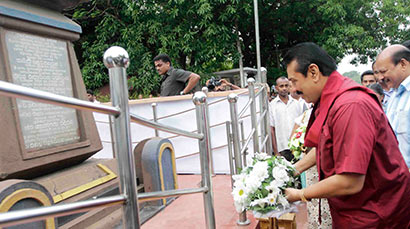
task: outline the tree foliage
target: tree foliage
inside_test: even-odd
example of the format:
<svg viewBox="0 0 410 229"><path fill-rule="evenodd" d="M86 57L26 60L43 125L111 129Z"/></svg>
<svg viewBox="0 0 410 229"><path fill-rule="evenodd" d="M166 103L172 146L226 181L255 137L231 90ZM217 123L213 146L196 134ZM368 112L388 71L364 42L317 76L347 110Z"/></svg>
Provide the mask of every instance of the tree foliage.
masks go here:
<svg viewBox="0 0 410 229"><path fill-rule="evenodd" d="M146 95L158 90L160 78L153 67L152 58L159 53L167 53L172 59L173 66L199 73L205 80L211 72L238 67L239 54L237 44L238 40L243 56L244 67L256 67L256 55L253 1L245 0L153 0L149 1L121 0L90 0L65 13L80 24L83 29L82 37L75 45L86 86L93 89L98 88L108 82L107 72L102 62L102 55L107 48L113 45L122 46L129 52L131 63L127 71L131 77L129 83L133 92ZM360 55L354 61L364 63L370 58L374 58L379 50L388 43L397 43L410 38L409 31L410 13L409 0L395 1L391 0L377 1L353 0L340 1L332 0L260 0L258 5L260 34L261 58L262 65L268 68L268 79L271 83L284 72L280 67L281 58L289 48L298 43L306 41L312 41L322 46L338 61L345 55L355 53Z"/></svg>
<svg viewBox="0 0 410 229"><path fill-rule="evenodd" d="M354 70L352 71L351 71L343 73L343 76L349 77L351 79L360 84L361 84L361 76L359 72Z"/></svg>

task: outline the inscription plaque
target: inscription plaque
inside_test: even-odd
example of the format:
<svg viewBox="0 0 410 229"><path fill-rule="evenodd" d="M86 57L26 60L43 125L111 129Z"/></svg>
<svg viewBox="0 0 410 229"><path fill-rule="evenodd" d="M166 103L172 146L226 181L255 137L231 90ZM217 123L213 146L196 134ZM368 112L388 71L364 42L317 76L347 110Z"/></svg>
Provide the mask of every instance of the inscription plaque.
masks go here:
<svg viewBox="0 0 410 229"><path fill-rule="evenodd" d="M66 42L19 32L10 31L6 31L5 38L9 59L13 83L23 86L45 91L66 96L73 97L73 90ZM16 99L20 124L24 140L24 144L27 151L34 151L72 143L80 141L80 133L76 110L72 109L24 100Z"/></svg>

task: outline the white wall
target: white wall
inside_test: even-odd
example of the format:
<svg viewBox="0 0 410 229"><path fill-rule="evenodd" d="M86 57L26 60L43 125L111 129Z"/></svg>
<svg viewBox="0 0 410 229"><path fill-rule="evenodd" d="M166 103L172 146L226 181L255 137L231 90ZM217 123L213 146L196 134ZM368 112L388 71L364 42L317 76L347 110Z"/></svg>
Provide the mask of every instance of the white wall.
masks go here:
<svg viewBox="0 0 410 229"><path fill-rule="evenodd" d="M169 96L166 100L160 98L143 100L136 102L130 101L130 113L149 119L153 119L152 102L157 103L157 114L158 118L181 111L195 108L190 95L171 100ZM176 155L177 173L200 173L199 154L178 159L178 157L191 154L199 151L198 146L198 140L180 136L170 139L174 147ZM99 114L94 115L104 149L93 156L95 158L113 158L110 129L107 115ZM161 119L157 122L189 131L193 131L197 129L195 110L165 119ZM225 99L224 101L213 104L209 107L209 120L211 126L226 121L230 121L229 102ZM214 169L214 173L229 173L228 150L226 146L219 149L214 149L212 153ZM135 123L131 123L131 135L134 148L141 140L155 136L154 129L148 128ZM227 144L226 128L225 124L211 128L211 138L212 148L223 146ZM238 114L248 101L248 94L239 95L238 106ZM221 93L212 93L212 97L207 98L208 103L211 103L222 98L226 98L227 92ZM251 127L250 117L244 118L245 134L245 138L249 135ZM165 132L159 131L159 136L166 138L174 135ZM250 153L253 149L252 140L249 145ZM245 114L249 115L249 108Z"/></svg>

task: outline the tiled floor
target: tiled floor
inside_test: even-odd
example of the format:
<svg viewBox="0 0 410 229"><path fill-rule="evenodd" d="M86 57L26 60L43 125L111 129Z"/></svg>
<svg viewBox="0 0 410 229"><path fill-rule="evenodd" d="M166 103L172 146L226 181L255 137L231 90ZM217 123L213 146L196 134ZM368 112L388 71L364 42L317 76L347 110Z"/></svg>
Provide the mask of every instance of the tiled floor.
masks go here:
<svg viewBox="0 0 410 229"><path fill-rule="evenodd" d="M142 225L142 229L171 228L197 228L199 229L206 228L202 194L191 194L182 196L175 200L167 207L152 218ZM257 222L250 211L246 214L251 223L247 226L237 226L238 214L235 210L231 193L231 184L229 175L217 175L213 177L214 202L215 212L216 228L226 229L231 228L252 229L256 227ZM197 188L200 181L200 175L178 175L179 188ZM307 228L307 218L306 207L305 205L301 205L297 214L297 228L302 229Z"/></svg>

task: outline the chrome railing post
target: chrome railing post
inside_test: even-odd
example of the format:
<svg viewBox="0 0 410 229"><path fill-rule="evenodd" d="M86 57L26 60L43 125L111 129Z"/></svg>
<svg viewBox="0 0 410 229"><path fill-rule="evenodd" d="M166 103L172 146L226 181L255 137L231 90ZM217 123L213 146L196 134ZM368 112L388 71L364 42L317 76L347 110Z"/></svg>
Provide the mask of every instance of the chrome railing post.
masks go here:
<svg viewBox="0 0 410 229"><path fill-rule="evenodd" d="M264 84L264 91L261 96L261 100L260 101L262 109L261 108L261 113L266 110L266 114L263 118L262 126L261 129L263 130L263 134L262 135L264 140L268 135L268 139L265 144L265 149L267 154L270 155L271 155L273 151L272 148L272 140L270 128L270 116L269 109L268 90L268 85L266 84Z"/></svg>
<svg viewBox="0 0 410 229"><path fill-rule="evenodd" d="M262 117L263 112L267 109L266 108L264 100L266 98L266 94L265 87L263 86L260 87L261 92L259 95L258 100L259 98L260 118L260 127L259 125L260 130L260 134L262 141L265 139L266 135L266 131L265 124L266 120L265 118L268 114L266 111L265 116ZM266 148L266 144L264 144L263 146L262 144L262 149L260 149L262 153L263 152L268 153L268 149ZM261 85L263 85L262 83Z"/></svg>
<svg viewBox="0 0 410 229"><path fill-rule="evenodd" d="M207 95L209 91L208 87L204 86L205 87L202 87L201 91L205 93Z"/></svg>
<svg viewBox="0 0 410 229"><path fill-rule="evenodd" d="M193 97L193 102L196 107L196 115L197 121L198 133L203 134L203 138L199 140L200 162L201 166L202 186L204 187L208 187L208 191L203 193L204 199L204 203L206 223L207 228L215 228L215 218L213 198L213 193L210 166L211 161L210 160L211 151L209 141L209 125L207 116L206 103L206 97L205 93L201 92L196 92Z"/></svg>
<svg viewBox="0 0 410 229"><path fill-rule="evenodd" d="M120 192L126 196L127 200L123 206L123 222L124 228L140 228L139 219L139 211L137 197L136 172L135 171L134 156L132 150L130 131L130 117L128 103L128 91L126 73L126 69L129 65L129 60L128 53L122 48L117 46L113 46L104 53L104 65L109 69L110 87L112 106L121 108L121 113L113 119L114 132L112 137L118 162L118 167L120 175Z"/></svg>
<svg viewBox="0 0 410 229"><path fill-rule="evenodd" d="M239 173L242 168L242 160L241 155L239 134L238 119L237 107L238 95L234 93L232 93L227 96L228 101L230 104L230 112L232 128L233 150L234 148L235 170L235 174L239 174ZM237 222L238 225L246 225L250 224L250 222L247 218L246 213L246 211L242 211L244 212L239 213L239 218Z"/></svg>
<svg viewBox="0 0 410 229"><path fill-rule="evenodd" d="M239 125L237 113L237 105L238 95L234 93L230 93L227 98L229 103L230 103L230 112L232 129L232 133L233 147L235 163L235 174L238 174L242 168L242 159L240 153L241 149L240 145L239 130L238 124Z"/></svg>
<svg viewBox="0 0 410 229"><path fill-rule="evenodd" d="M243 147L241 148L246 147L246 149L243 154L242 156L243 158L243 166L246 167L247 165L246 159L247 157L247 148L249 147L245 146L245 141L246 141L245 137L244 126L243 120L240 120L239 123L240 129L241 141L241 145Z"/></svg>
<svg viewBox="0 0 410 229"><path fill-rule="evenodd" d="M209 138L208 143L208 147L210 150L210 155L209 153L210 159L209 157L210 163L210 168L212 176L215 176L214 167L213 155L212 142L211 138ZM210 136L211 131L210 128L209 113L209 109L208 102L206 99L205 103L206 119L207 127L207 131ZM203 86L202 91L204 93L206 97L207 96L208 90L208 88Z"/></svg>
<svg viewBox="0 0 410 229"><path fill-rule="evenodd" d="M226 125L227 143L228 152L229 162L230 170L231 184L231 188L233 188L233 180L232 176L234 175L234 168L233 161L234 159L232 153L232 139L231 130L230 126L232 124L228 121L226 121Z"/></svg>
<svg viewBox="0 0 410 229"><path fill-rule="evenodd" d="M156 103L152 103L151 105L153 110L153 121L156 122L157 122L157 105ZM155 136L158 137L159 135L159 133L157 129L153 129L155 130Z"/></svg>
<svg viewBox="0 0 410 229"><path fill-rule="evenodd" d="M259 152L259 143L258 130L256 112L256 103L254 87L255 80L252 78L250 78L246 81L248 82L249 98L252 101L250 105L251 121L251 125L253 129L255 129L254 133L253 134L253 143L254 153L257 152Z"/></svg>
<svg viewBox="0 0 410 229"><path fill-rule="evenodd" d="M212 176L215 176L214 167L213 155L212 146L212 142L210 138L209 140L209 147L211 151L210 156L210 167ZM210 129L209 114L209 106L206 100L206 114L208 126L208 133L210 133ZM208 87L204 86L205 87L202 87L201 91L207 95L209 91Z"/></svg>

